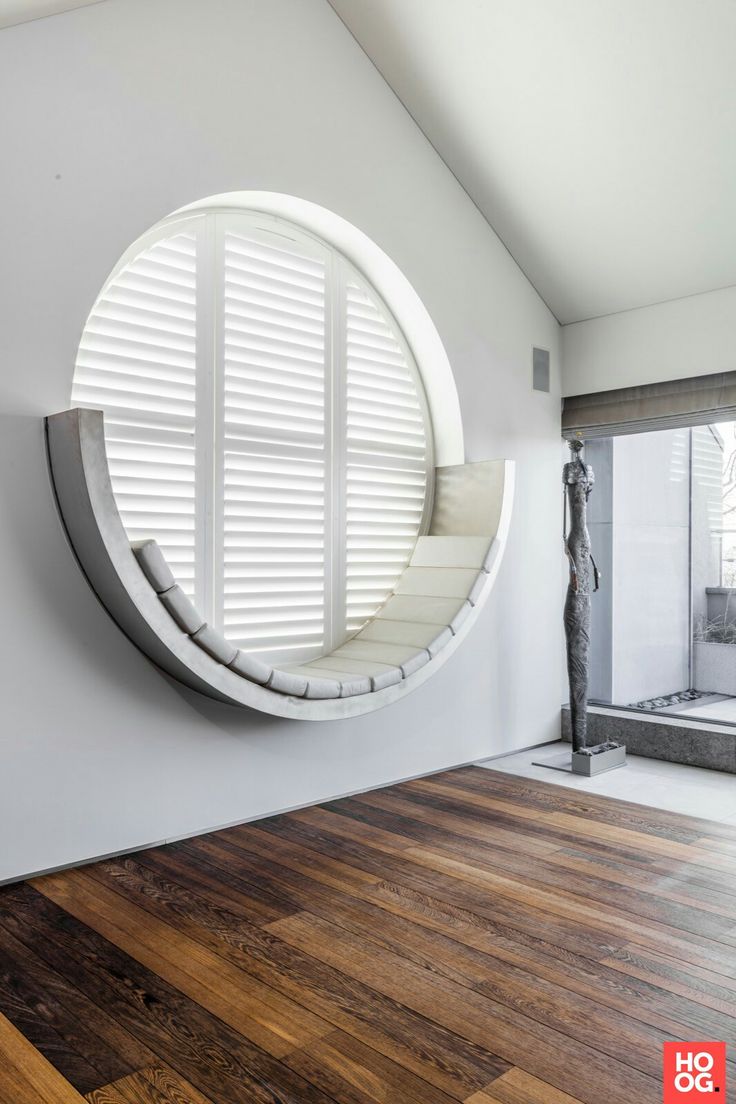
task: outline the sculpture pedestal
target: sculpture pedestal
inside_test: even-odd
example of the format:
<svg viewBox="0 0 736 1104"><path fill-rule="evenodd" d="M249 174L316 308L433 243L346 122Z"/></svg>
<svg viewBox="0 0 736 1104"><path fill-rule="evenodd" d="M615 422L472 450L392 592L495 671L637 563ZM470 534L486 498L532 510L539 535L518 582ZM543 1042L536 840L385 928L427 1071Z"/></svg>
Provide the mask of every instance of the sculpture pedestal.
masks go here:
<svg viewBox="0 0 736 1104"><path fill-rule="evenodd" d="M572 752L572 758L571 768L573 773L580 774L588 777L592 777L604 772L626 765L626 745L611 746L607 744L599 744L588 749L591 753Z"/></svg>
<svg viewBox="0 0 736 1104"><path fill-rule="evenodd" d="M603 773L626 765L626 745L611 746L605 743L588 748L589 754L578 752L565 753L543 761L534 761L532 765L578 774L587 777L593 777Z"/></svg>

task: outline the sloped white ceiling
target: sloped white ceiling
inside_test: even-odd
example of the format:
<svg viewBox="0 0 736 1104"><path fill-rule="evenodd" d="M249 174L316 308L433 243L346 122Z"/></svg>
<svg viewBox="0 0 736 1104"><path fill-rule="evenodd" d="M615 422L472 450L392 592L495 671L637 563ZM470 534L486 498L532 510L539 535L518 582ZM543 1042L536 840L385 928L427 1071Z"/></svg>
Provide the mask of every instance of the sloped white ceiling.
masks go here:
<svg viewBox="0 0 736 1104"><path fill-rule="evenodd" d="M569 322L736 284L736 0L329 0L562 322Z"/></svg>
<svg viewBox="0 0 736 1104"><path fill-rule="evenodd" d="M0 0L0 28L11 26L67 11L90 4L101 2L101 0Z"/></svg>

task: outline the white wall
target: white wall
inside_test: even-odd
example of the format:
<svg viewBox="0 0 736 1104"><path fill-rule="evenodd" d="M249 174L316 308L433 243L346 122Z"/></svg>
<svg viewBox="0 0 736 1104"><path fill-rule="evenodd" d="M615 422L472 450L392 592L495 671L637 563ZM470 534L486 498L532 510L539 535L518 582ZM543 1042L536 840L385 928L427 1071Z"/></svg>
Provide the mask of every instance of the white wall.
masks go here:
<svg viewBox="0 0 736 1104"><path fill-rule="evenodd" d="M584 394L608 389L736 370L736 286L724 289L562 326L563 393L567 395Z"/></svg>
<svg viewBox="0 0 736 1104"><path fill-rule="evenodd" d="M559 730L560 641L559 327L487 225L324 0L108 0L95 6L0 32L3 245L0 280L0 412L0 577L3 587L0 645L0 879L214 827L553 738ZM95 295L120 254L139 234L169 212L206 195L249 188L287 192L331 208L372 237L408 275L438 327L456 374L469 459L504 456L517 460L517 498L509 546L493 598L463 651L416 693L383 713L343 723L287 722L218 705L167 680L130 645L100 607L71 557L53 504L43 447L41 416L68 407L76 345ZM531 392L531 345L552 349L552 395Z"/></svg>

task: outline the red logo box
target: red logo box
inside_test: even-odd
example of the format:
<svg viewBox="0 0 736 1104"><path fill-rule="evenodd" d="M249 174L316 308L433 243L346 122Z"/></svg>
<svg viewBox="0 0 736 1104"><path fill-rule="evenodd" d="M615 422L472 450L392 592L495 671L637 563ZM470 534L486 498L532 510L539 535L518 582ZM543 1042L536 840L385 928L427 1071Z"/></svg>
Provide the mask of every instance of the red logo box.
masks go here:
<svg viewBox="0 0 736 1104"><path fill-rule="evenodd" d="M664 1086L663 1095L663 1104L689 1104L710 1101L714 1104L726 1104L726 1042L712 1042L664 1042L663 1073Z"/></svg>

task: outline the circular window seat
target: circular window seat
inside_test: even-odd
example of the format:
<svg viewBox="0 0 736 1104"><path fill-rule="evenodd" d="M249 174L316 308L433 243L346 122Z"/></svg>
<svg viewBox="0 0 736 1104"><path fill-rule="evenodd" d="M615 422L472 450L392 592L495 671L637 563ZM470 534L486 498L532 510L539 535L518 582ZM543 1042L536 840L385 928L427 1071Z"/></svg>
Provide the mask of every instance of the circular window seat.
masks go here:
<svg viewBox="0 0 736 1104"><path fill-rule="evenodd" d="M160 667L187 686L216 699L283 716L307 719L325 719L357 715L391 703L423 682L448 659L467 634L495 580L508 531L513 491L513 464L506 460L437 467L429 533L418 538L411 557L387 601L356 634L329 654L300 665L272 666L237 648L204 621L175 579L155 540L130 543L121 522L112 490L106 455L102 412L75 408L46 419L52 475L60 510L76 556L103 604L134 643Z"/></svg>
<svg viewBox="0 0 736 1104"><path fill-rule="evenodd" d="M212 658L244 678L279 693L314 699L344 698L379 691L402 682L435 658L457 633L483 594L498 545L497 539L484 536L425 536L418 538L409 566L404 570L390 598L357 634L331 653L303 665L272 667L234 646L206 623L176 581L156 541L135 542L132 547L141 569L176 625Z"/></svg>

